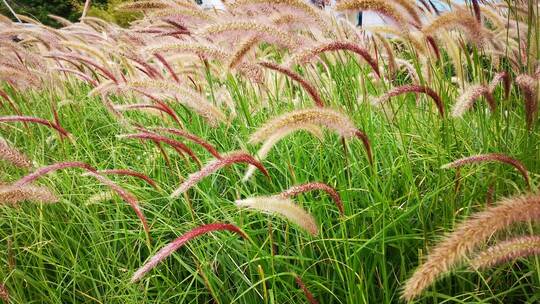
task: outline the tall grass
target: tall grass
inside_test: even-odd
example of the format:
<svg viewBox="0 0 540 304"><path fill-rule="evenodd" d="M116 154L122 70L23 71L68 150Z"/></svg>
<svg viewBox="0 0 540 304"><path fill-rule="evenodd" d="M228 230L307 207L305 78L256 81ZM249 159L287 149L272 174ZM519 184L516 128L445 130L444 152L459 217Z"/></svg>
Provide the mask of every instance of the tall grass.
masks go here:
<svg viewBox="0 0 540 304"><path fill-rule="evenodd" d="M24 17L34 26L23 26L0 17L0 135L0 230L0 299L17 303L201 303L393 303L406 300L424 303L510 303L539 301L540 279L538 252L538 186L540 167L538 116L539 9L537 1L471 1L470 5L454 5L443 13L425 1L340 1L338 11L370 10L386 16L387 26L363 29L299 0L241 0L227 5L227 11L204 11L191 0L145 0L124 5L119 9L141 12L143 17L126 28L89 16L56 30ZM512 165L516 170L497 165L468 165L494 161ZM205 233L216 230L228 230L241 234L245 239L226 233Z"/></svg>

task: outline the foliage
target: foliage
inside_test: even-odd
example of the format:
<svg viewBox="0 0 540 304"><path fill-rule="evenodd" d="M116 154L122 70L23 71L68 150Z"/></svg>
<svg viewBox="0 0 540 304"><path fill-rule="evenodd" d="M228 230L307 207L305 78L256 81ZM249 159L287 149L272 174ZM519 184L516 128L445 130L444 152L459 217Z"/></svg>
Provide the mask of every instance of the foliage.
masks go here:
<svg viewBox="0 0 540 304"><path fill-rule="evenodd" d="M226 11L205 10L188 0L142 0L117 7L119 12L142 14L142 18L126 27L98 18L90 18L55 29L38 24L22 25L0 17L0 219L0 299L17 303L300 303L394 303L402 300L429 303L534 303L540 299L539 253L540 183L539 81L540 35L538 10L531 1L471 2L471 6L452 4L449 11L439 12L425 1L399 0L345 0L337 8L342 11L372 10L388 17L390 24L360 29L301 0L235 0Z"/></svg>

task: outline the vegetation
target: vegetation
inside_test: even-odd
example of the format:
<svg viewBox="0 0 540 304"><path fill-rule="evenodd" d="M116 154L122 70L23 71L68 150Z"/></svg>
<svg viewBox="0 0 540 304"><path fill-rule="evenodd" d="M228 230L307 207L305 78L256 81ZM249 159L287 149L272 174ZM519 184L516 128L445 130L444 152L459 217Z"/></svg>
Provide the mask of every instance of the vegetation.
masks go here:
<svg viewBox="0 0 540 304"><path fill-rule="evenodd" d="M46 25L57 27L62 26L62 22L60 22L53 16L58 16L73 22L78 21L83 10L85 0L19 0L15 1L11 0L7 0L8 3L16 13L33 18ZM137 18L138 14L128 13L118 11L114 8L130 0L91 0L92 5L87 16L94 16L124 26L126 26ZM0 2L0 13L12 19L16 19L5 4Z"/></svg>
<svg viewBox="0 0 540 304"><path fill-rule="evenodd" d="M349 0L339 2L337 11L373 11L387 17L389 25L358 29L345 20L301 1L235 0L226 11L204 11L191 0L142 0L118 5L118 13L145 16L127 27L91 16L77 22L56 18L63 26L56 30L26 16L27 27L0 15L0 135L0 301L15 303L380 303L410 302L429 303L532 303L540 301L539 221L540 217L540 135L538 127L540 26L538 1L473 2L442 13L425 1Z"/></svg>

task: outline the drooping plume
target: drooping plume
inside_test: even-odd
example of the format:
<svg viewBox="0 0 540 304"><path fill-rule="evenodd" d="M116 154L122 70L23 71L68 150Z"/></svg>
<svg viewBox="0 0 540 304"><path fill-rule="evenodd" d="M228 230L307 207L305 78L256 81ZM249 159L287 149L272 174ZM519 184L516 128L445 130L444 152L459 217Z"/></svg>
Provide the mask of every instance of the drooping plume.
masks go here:
<svg viewBox="0 0 540 304"><path fill-rule="evenodd" d="M259 22L253 21L244 21L231 21L211 24L200 30L196 33L199 35L210 38L223 37L225 40L230 39L234 39L239 36L243 37L257 35L261 41L264 41L268 43L276 44L284 48L293 49L298 45L298 43L293 36L277 27Z"/></svg>
<svg viewBox="0 0 540 304"><path fill-rule="evenodd" d="M302 290L303 291L306 298L310 304L318 304L318 302L313 295L306 286L300 276L296 275L295 276L295 280L297 284Z"/></svg>
<svg viewBox="0 0 540 304"><path fill-rule="evenodd" d="M28 116L4 116L0 117L0 122L27 122L36 123L55 129L61 136L65 137L69 137L70 135L67 131L57 124L41 118Z"/></svg>
<svg viewBox="0 0 540 304"><path fill-rule="evenodd" d="M216 148L205 140L187 131L173 128L154 128L154 130L163 132L167 132L167 133L179 136L199 145L209 152L211 154L216 158L221 158L221 157L220 153L216 150Z"/></svg>
<svg viewBox="0 0 540 304"><path fill-rule="evenodd" d="M441 98L435 91L430 88L425 86L415 85L404 85L402 86L396 87L390 90L386 93L378 98L372 101L372 105L380 105L386 102L392 98L398 96L402 94L411 93L420 93L427 94L434 102L438 110L441 117L444 117L444 105Z"/></svg>
<svg viewBox="0 0 540 304"><path fill-rule="evenodd" d="M253 209L267 213L280 215L284 217L313 235L317 235L318 229L315 219L302 208L292 202L292 200L278 196L261 196L259 197L254 197L235 201L235 204L239 207L245 207L251 209Z"/></svg>
<svg viewBox="0 0 540 304"><path fill-rule="evenodd" d="M510 94L511 86L511 82L509 74L506 72L501 72L496 74L495 74L488 86L490 92L493 94L497 86L502 81L505 97L507 100Z"/></svg>
<svg viewBox="0 0 540 304"><path fill-rule="evenodd" d="M516 77L516 83L522 91L525 99L525 110L527 126L532 129L535 124L537 118L538 108L538 80L526 74L523 74Z"/></svg>
<svg viewBox="0 0 540 304"><path fill-rule="evenodd" d="M39 186L29 185L24 185L20 186L14 185L0 185L0 205L15 205L21 202L26 201L32 201L42 203L54 203L59 200L55 194L48 188Z"/></svg>
<svg viewBox="0 0 540 304"><path fill-rule="evenodd" d="M154 45L147 47L144 51L151 54L160 53L188 53L197 55L205 59L213 59L218 60L224 62L229 58L230 58L231 54L220 47L211 44L207 44L194 42L176 42L176 43L160 45Z"/></svg>
<svg viewBox="0 0 540 304"><path fill-rule="evenodd" d="M23 186L31 183L35 180L42 176L54 171L69 168L78 168L83 169L90 172L95 172L96 170L91 166L85 163L81 162L61 162L42 167L38 169L32 173L23 177L17 181L12 185L17 186Z"/></svg>
<svg viewBox="0 0 540 304"><path fill-rule="evenodd" d="M264 67L281 73L289 77L300 84L306 91L310 95L314 102L318 107L324 107L325 103L315 87L297 73L289 69L272 62L259 62L259 66L260 65Z"/></svg>
<svg viewBox="0 0 540 304"><path fill-rule="evenodd" d="M133 170L125 169L105 169L107 170L103 170L97 171L98 174L105 175L123 175L135 177L143 180L151 186L156 189L158 188L156 182L146 175L142 173Z"/></svg>
<svg viewBox="0 0 540 304"><path fill-rule="evenodd" d="M444 169L453 168L458 168L468 164L488 162L498 162L507 164L512 166L520 172L528 186L530 187L530 181L527 169L522 162L516 159L501 153L489 153L485 154L482 154L465 157L444 165L440 168Z"/></svg>
<svg viewBox="0 0 540 304"><path fill-rule="evenodd" d="M180 104L184 105L206 119L211 126L216 126L221 122L226 121L226 117L219 109L197 92L191 89L172 82L153 80L146 81L133 81L121 88L125 91L135 91L142 94L143 96L150 97L156 95L162 95L165 99L172 98L176 99Z"/></svg>
<svg viewBox="0 0 540 304"><path fill-rule="evenodd" d="M518 237L499 243L479 253L474 257L471 260L470 264L473 269L483 269L495 266L496 265L522 257L527 257L540 254L540 236L524 236L522 237Z"/></svg>
<svg viewBox="0 0 540 304"><path fill-rule="evenodd" d="M315 190L321 190L326 192L334 201L342 217L344 213L343 203L338 193L335 189L324 183L316 182L311 182L303 184L294 186L280 193L279 196L284 198L288 198L296 196L303 193Z"/></svg>
<svg viewBox="0 0 540 304"><path fill-rule="evenodd" d="M293 55L288 61L287 66L291 66L294 64L305 64L311 62L313 59L322 54L329 51L333 51L346 50L355 53L364 59L371 67L376 74L380 76L379 68L377 62L371 55L368 50L357 44L347 41L331 41L333 42L322 43L298 52Z"/></svg>
<svg viewBox="0 0 540 304"><path fill-rule="evenodd" d="M247 235L239 228L235 225L222 223L213 223L211 224L203 225L195 228L184 234L162 248L154 255L141 267L134 273L131 279L132 284L139 281L144 275L177 250L190 240L199 236L213 231L226 230L236 233L243 237L245 239L247 239Z"/></svg>
<svg viewBox="0 0 540 304"><path fill-rule="evenodd" d="M435 35L439 32L444 30L461 29L466 34L470 41L478 45L482 45L487 35L486 31L482 27L480 23L464 8L456 8L455 10L442 14L423 27L422 30L426 36L430 36Z"/></svg>
<svg viewBox="0 0 540 304"><path fill-rule="evenodd" d="M127 202L134 211L141 222L144 230L149 240L150 238L150 232L148 224L146 218L143 213L139 206L138 200L134 195L104 176L94 172L90 172L83 173L83 176L90 176L95 178L101 183L109 187L120 196L123 200Z"/></svg>
<svg viewBox="0 0 540 304"><path fill-rule="evenodd" d="M334 110L325 108L312 108L308 109L298 110L286 113L267 122L254 133L250 137L250 143L257 143L266 140L275 134L281 133L285 130L298 126L313 125L322 125L332 130L341 136L345 138L357 137L361 139L369 159L372 163L372 155L370 142L366 134L356 128L353 122L346 115Z"/></svg>
<svg viewBox="0 0 540 304"><path fill-rule="evenodd" d="M441 275L452 269L455 265L459 263L481 243L498 231L505 229L516 223L523 222L532 221L540 219L540 195L525 195L516 197L503 199L495 207L490 207L484 211L475 214L457 226L457 228L432 249L427 258L426 262L419 267L405 284L402 295L403 299L410 301L419 295Z"/></svg>
<svg viewBox="0 0 540 304"><path fill-rule="evenodd" d="M488 86L482 85L472 85L464 90L464 92L460 95L452 109L452 117L462 117L466 111L470 109L478 98L484 96L489 106L491 111L494 112L496 108L495 100Z"/></svg>
<svg viewBox="0 0 540 304"><path fill-rule="evenodd" d="M390 1L382 0L345 0L337 2L339 3L335 6L337 11L372 11L380 14L394 21L401 29L406 30L407 28L407 24L406 20L402 14Z"/></svg>
<svg viewBox="0 0 540 304"><path fill-rule="evenodd" d="M236 163L245 163L253 165L257 167L261 171L268 177L270 177L265 167L261 163L256 160L250 155L246 153L241 151L236 151L238 152L233 152L226 155L222 155L222 158L213 160L206 164L200 171L190 174L187 178L171 195L172 198L176 197L188 190L205 177L222 168L229 165Z"/></svg>
<svg viewBox="0 0 540 304"><path fill-rule="evenodd" d="M0 159L1 159L17 167L24 168L29 168L33 166L30 161L26 156L16 149L10 146L7 142L0 138Z"/></svg>
<svg viewBox="0 0 540 304"><path fill-rule="evenodd" d="M10 301L10 297L8 289L2 284L0 284L0 299L1 299L7 303L11 302Z"/></svg>
<svg viewBox="0 0 540 304"><path fill-rule="evenodd" d="M122 134L117 136L118 138L139 139L152 141L156 143L164 143L172 147L180 154L187 153L190 157L195 163L200 164L200 161L193 151L183 143L176 140L170 139L170 138L153 133L147 132L142 132L140 133L126 134Z"/></svg>

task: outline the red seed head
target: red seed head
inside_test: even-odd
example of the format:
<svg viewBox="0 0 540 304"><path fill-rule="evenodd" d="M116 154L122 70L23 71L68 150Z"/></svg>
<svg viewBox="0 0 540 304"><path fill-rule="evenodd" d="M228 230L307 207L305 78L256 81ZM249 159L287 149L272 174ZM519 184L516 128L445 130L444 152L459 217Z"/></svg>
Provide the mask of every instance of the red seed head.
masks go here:
<svg viewBox="0 0 540 304"><path fill-rule="evenodd" d="M138 281L149 271L159 264L159 263L192 239L209 232L221 230L227 230L238 234L247 240L247 235L238 227L232 224L220 223L209 224L200 226L193 229L184 234L162 248L154 255L141 267L134 273L130 281L134 283Z"/></svg>

